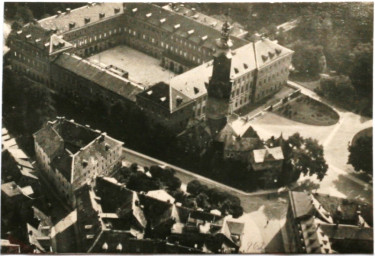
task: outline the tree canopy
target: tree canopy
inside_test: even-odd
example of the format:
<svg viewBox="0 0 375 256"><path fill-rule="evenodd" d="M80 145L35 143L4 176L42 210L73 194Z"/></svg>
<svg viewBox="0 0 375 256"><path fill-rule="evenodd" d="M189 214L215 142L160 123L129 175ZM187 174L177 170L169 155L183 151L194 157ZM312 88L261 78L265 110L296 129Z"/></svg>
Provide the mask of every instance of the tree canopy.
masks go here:
<svg viewBox="0 0 375 256"><path fill-rule="evenodd" d="M301 173L302 174L311 176L315 174L319 180L323 179L328 169L328 166L324 158L323 146L318 144L316 140L309 138L303 138L299 133L295 133L286 140L282 145L284 156L284 162L283 171L290 173L290 179L292 179L287 182L291 182L293 178L297 180Z"/></svg>
<svg viewBox="0 0 375 256"><path fill-rule="evenodd" d="M372 136L361 136L351 145L350 145L348 149L350 154L349 155L348 163L352 165L354 167L355 171L363 171L367 173L368 174L372 175L373 171L372 154Z"/></svg>

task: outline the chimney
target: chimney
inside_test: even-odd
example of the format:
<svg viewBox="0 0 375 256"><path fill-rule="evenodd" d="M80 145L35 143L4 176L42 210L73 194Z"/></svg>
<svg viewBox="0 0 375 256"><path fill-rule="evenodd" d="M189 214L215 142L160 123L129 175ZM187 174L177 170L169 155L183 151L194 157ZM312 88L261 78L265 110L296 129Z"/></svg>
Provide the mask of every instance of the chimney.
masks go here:
<svg viewBox="0 0 375 256"><path fill-rule="evenodd" d="M146 18L150 18L152 15L152 13L147 13L146 16Z"/></svg>
<svg viewBox="0 0 375 256"><path fill-rule="evenodd" d="M165 23L166 19L167 18L163 18L161 19L160 20L160 24L161 24Z"/></svg>
<svg viewBox="0 0 375 256"><path fill-rule="evenodd" d="M57 11L57 17L58 17L63 13L60 11L61 10Z"/></svg>
<svg viewBox="0 0 375 256"><path fill-rule="evenodd" d="M187 33L189 34L187 35L191 35L195 32L193 28L191 31L190 29Z"/></svg>
<svg viewBox="0 0 375 256"><path fill-rule="evenodd" d="M174 24L174 28L176 31L179 27L180 29L180 24L176 24L175 26Z"/></svg>
<svg viewBox="0 0 375 256"><path fill-rule="evenodd" d="M69 29L71 29L75 27L75 21L74 23L73 21L69 23Z"/></svg>
<svg viewBox="0 0 375 256"><path fill-rule="evenodd" d="M71 8L66 8L66 14L69 14L71 12Z"/></svg>
<svg viewBox="0 0 375 256"><path fill-rule="evenodd" d="M138 8L133 8L132 10L132 14L133 12L135 14L138 10Z"/></svg>
<svg viewBox="0 0 375 256"><path fill-rule="evenodd" d="M206 41L208 38L208 36L206 35L202 37L201 38L202 41Z"/></svg>

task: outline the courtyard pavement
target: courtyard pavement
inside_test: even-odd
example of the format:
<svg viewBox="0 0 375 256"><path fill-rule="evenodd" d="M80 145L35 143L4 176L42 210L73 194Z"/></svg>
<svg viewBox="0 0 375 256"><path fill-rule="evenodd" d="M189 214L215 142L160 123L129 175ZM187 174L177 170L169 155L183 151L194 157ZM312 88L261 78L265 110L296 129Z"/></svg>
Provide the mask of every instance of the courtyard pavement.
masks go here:
<svg viewBox="0 0 375 256"><path fill-rule="evenodd" d="M88 58L92 62L102 63L106 65L113 65L126 71L129 72L129 79L134 82L139 83L146 86L151 86L157 83L162 81L168 83L176 74L160 66L160 60L159 60L141 52L124 45L120 45L115 47L99 53Z"/></svg>
<svg viewBox="0 0 375 256"><path fill-rule="evenodd" d="M293 121L275 114L266 112L261 116L251 121L251 125L258 133L262 139L267 139L272 136L278 136L281 134L286 138L298 131L304 137L310 137L316 139L324 148L325 158L329 167L327 173L322 182L318 181L315 176L309 177L301 177L299 181L300 187L307 190L313 189L318 192L340 197L360 199L368 203L372 203L372 185L369 184L357 178L352 166L347 164L349 152L348 151L348 145L356 133L366 128L372 127L372 119L364 117L354 113L334 107L333 108L340 116L339 122L334 125L328 126L320 126L308 125ZM313 92L293 82L292 85L300 88L302 93L322 102L326 102Z"/></svg>

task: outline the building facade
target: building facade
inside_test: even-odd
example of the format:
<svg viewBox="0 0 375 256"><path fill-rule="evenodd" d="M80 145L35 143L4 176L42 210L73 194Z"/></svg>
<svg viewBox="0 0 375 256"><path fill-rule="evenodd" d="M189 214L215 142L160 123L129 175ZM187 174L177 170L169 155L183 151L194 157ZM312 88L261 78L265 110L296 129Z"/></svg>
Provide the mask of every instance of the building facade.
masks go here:
<svg viewBox="0 0 375 256"><path fill-rule="evenodd" d="M91 180L97 175L103 174L108 175L112 173L121 162L122 150L123 143L112 138L107 135L91 128L77 124L73 121L60 117L55 121L49 122L40 130L34 134L34 141L37 164L45 172L45 176L53 183L62 197L69 203L74 206L75 202L74 191L81 186L85 184L87 180Z"/></svg>
<svg viewBox="0 0 375 256"><path fill-rule="evenodd" d="M70 98L81 97L92 99L98 98L109 105L119 99L134 105L136 95L147 88L118 73L118 68L109 65L95 64L83 58L121 44L125 44L160 60L160 65L178 74L168 82L173 95L161 88L161 93L166 93L159 98L177 97L170 102L183 100L184 104L171 104L167 115L159 123L178 132L188 128L181 123L189 124L192 119L200 120L205 118L207 103L207 93L206 84L216 77L213 67L218 63L213 60L223 49L220 43L224 31L231 44L231 60L229 78L231 84L229 104L229 114L249 104L255 103L275 93L285 84L288 77L292 51L268 39L259 37L250 42L243 39L246 31L197 12L186 7L182 4L161 6L147 3L92 3L73 10L68 8L64 11L58 11L56 15L27 24L20 30L11 32L8 42L10 47L10 61L13 69L47 85ZM138 103L148 116L154 116L154 108L161 108L159 112L163 112L163 104L156 104L141 95ZM156 92L161 87L156 87L152 90Z"/></svg>

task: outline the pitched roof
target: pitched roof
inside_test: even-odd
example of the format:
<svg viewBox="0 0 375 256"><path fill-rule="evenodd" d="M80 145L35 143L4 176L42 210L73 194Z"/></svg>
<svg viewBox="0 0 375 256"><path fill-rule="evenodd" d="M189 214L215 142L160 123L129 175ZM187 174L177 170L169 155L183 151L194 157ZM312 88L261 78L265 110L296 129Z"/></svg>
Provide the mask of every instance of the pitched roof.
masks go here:
<svg viewBox="0 0 375 256"><path fill-rule="evenodd" d="M20 187L13 181L1 185L1 191L9 197L11 197L19 195L23 195L23 193Z"/></svg>
<svg viewBox="0 0 375 256"><path fill-rule="evenodd" d="M173 204L175 200L171 195L164 190L160 189L161 190L155 190L149 191L146 193L146 197L147 196L157 199L161 201L168 202Z"/></svg>
<svg viewBox="0 0 375 256"><path fill-rule="evenodd" d="M126 214L131 213L142 227L145 228L147 224L147 221L144 215L143 211L140 206L140 200L136 192L125 188L123 184L115 182L111 179L108 179L104 177L97 177L96 182L96 187L98 190L99 195L105 196L101 202L102 206L103 212L108 213L117 213L120 219L121 216Z"/></svg>
<svg viewBox="0 0 375 256"><path fill-rule="evenodd" d="M354 225L350 225L340 224L338 226L335 224L330 224L322 223L321 222L320 227L325 234L331 239L340 240L362 240L373 241L373 228L367 227L359 227Z"/></svg>
<svg viewBox="0 0 375 256"><path fill-rule="evenodd" d="M209 48L217 49L216 40L221 37L220 31L210 26L205 25L187 17L180 15L156 5L145 3L127 3L125 6L126 10L124 10L125 14L130 15L154 26L159 26L163 29L184 38L188 38L188 40L196 44ZM247 43L247 41L231 36L231 39L233 43L233 48L235 49ZM178 28L174 27L179 24Z"/></svg>
<svg viewBox="0 0 375 256"><path fill-rule="evenodd" d="M41 27L47 30L56 29L58 34L61 34L69 31L71 24L75 24L73 29L80 28L87 26L102 19L99 17L99 13L103 13L105 16L103 19L107 19L111 17L117 16L123 13L122 3L112 3L107 2L103 3L99 3L91 4L78 8L71 10L66 11L61 13L38 21ZM90 19L88 23L84 22L86 18ZM119 12L115 13L115 8L117 8Z"/></svg>
<svg viewBox="0 0 375 256"><path fill-rule="evenodd" d="M63 53L54 61L55 64L80 76L106 89L127 99L131 101L135 101L135 97L139 92L143 91L143 87L132 82L127 79L120 76L114 73L107 69L87 60L85 60L73 54Z"/></svg>
<svg viewBox="0 0 375 256"><path fill-rule="evenodd" d="M192 19L196 22L200 23L203 25L211 27L219 31L221 31L224 21L221 20L212 16L209 16L197 11L192 8L190 9L182 4L175 4L176 5L172 6L170 4L163 6L163 10L164 9L175 12L175 13L188 18ZM235 23L232 27L230 33L233 36L237 37L242 36L247 33L239 23ZM224 20L227 17L223 17Z"/></svg>
<svg viewBox="0 0 375 256"><path fill-rule="evenodd" d="M61 146L62 142L63 144L63 139L51 125L47 125L35 133L34 134L34 139L35 141L43 150L50 158L53 158Z"/></svg>
<svg viewBox="0 0 375 256"><path fill-rule="evenodd" d="M23 41L28 43L38 48L46 53L49 53L50 47L50 37L51 33L47 30L43 28L38 24L29 23L24 26L20 30L16 31L12 31L10 35L11 38Z"/></svg>
<svg viewBox="0 0 375 256"><path fill-rule="evenodd" d="M242 152L254 150L254 149L259 147L259 145L262 145L261 140L257 138L253 138L239 137L229 136L225 141L225 142L224 146L225 150Z"/></svg>
<svg viewBox="0 0 375 256"><path fill-rule="evenodd" d="M137 97L145 98L151 101L165 109L167 109L171 113L191 103L190 99L185 95L169 85L163 82L160 82L151 87L144 91L139 93Z"/></svg>
<svg viewBox="0 0 375 256"><path fill-rule="evenodd" d="M269 64L280 58L293 53L293 51L274 42L267 38L262 38L264 39L259 40L254 43L255 51L255 55L256 59L257 67L260 68Z"/></svg>
<svg viewBox="0 0 375 256"><path fill-rule="evenodd" d="M272 161L283 160L284 158L283 154L282 149L281 147L275 147L273 148L257 149L253 151L254 159L255 163L260 163Z"/></svg>
<svg viewBox="0 0 375 256"><path fill-rule="evenodd" d="M201 96L206 94L207 92L205 84L209 82L209 78L212 74L212 61L210 61L187 71L177 76L173 77L170 81L170 86L179 92L183 93L187 97L192 100L199 98Z"/></svg>
<svg viewBox="0 0 375 256"><path fill-rule="evenodd" d="M244 222L234 221L232 220L228 220L226 221L231 234L237 235L241 235L244 231L245 224Z"/></svg>
<svg viewBox="0 0 375 256"><path fill-rule="evenodd" d="M291 204L294 216L294 218L300 218L306 216L312 216L314 213L314 208L311 197L305 192L301 192L291 191L289 193L289 197Z"/></svg>

